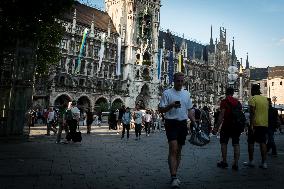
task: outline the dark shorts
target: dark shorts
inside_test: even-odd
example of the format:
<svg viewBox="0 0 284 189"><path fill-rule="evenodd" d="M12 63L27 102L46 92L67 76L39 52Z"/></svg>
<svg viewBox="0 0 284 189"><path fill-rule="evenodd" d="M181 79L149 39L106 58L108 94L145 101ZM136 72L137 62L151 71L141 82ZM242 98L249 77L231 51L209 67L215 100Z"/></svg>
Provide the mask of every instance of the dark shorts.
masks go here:
<svg viewBox="0 0 284 189"><path fill-rule="evenodd" d="M254 144L255 142L260 143L265 143L267 142L268 128L269 127L260 126L256 126L255 128L254 126L254 131L253 133L251 129L248 130L248 140L247 140L249 144Z"/></svg>
<svg viewBox="0 0 284 189"><path fill-rule="evenodd" d="M233 145L238 145L239 143L240 134L238 131L237 133L228 131L221 130L220 133L220 143L223 144L228 144L230 137L232 140L232 145L235 146Z"/></svg>
<svg viewBox="0 0 284 189"><path fill-rule="evenodd" d="M187 120L177 121L179 120L166 119L165 122L165 128L168 141L169 142L173 140L177 140L178 144L180 145L184 145L185 143L186 137L188 133L187 124Z"/></svg>

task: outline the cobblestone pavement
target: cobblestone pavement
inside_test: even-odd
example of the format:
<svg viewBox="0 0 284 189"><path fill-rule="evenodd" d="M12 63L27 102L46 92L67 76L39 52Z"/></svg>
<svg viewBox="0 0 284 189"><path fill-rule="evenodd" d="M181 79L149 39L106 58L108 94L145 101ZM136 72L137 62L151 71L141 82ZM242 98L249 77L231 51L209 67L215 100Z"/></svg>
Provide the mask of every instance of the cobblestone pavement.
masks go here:
<svg viewBox="0 0 284 189"><path fill-rule="evenodd" d="M23 141L13 140L6 143L4 139L0 141L0 189L57 189L61 188L76 189L150 189L154 188L161 189L165 189L170 188L170 182L167 161L168 148L164 131L153 133L148 137L143 134L140 141L136 141L132 130L131 135L129 140L121 140L119 135L114 131L108 131L108 126L95 127L90 135L86 134L85 127L82 127L83 139L81 143L59 144L55 144L55 136L45 136L46 128L42 126L37 126L32 128L31 135L28 141ZM240 169L237 173L230 168L223 170L216 167L216 163L220 158L220 146L217 137L212 137L210 143L204 147L199 147L193 146L187 142L183 149L181 165L178 174L182 183L180 188L205 189L248 189L283 188L284 178L284 135L276 135L276 142L278 146L278 157L274 157L268 156L268 170L263 170L257 167L253 168L246 168L240 164ZM241 136L241 157L240 162L246 161L247 157L246 136ZM232 160L232 146L228 145L228 158L229 164ZM255 150L255 158L257 164L260 158L258 146Z"/></svg>

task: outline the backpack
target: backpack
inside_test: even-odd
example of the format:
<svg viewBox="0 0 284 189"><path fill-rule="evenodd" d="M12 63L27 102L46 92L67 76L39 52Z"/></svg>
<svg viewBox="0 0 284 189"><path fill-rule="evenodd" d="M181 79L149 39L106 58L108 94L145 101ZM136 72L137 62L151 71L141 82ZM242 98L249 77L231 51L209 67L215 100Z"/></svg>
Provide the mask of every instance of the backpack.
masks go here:
<svg viewBox="0 0 284 189"><path fill-rule="evenodd" d="M73 115L71 109L69 109L66 111L65 118L66 116L66 120L72 120L73 119Z"/></svg>
<svg viewBox="0 0 284 189"><path fill-rule="evenodd" d="M245 115L242 110L242 107L239 101L236 106L234 106L228 101L229 106L230 106L232 118L232 128L237 131L242 132L243 132L246 124L246 119Z"/></svg>

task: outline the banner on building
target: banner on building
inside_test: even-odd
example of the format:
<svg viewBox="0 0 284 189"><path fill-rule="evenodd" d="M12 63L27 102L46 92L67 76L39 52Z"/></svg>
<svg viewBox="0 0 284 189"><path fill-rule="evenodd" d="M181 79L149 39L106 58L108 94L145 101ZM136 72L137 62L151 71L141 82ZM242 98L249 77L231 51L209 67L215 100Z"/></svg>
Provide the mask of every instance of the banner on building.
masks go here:
<svg viewBox="0 0 284 189"><path fill-rule="evenodd" d="M79 73L81 68L80 69L81 65L81 59L85 45L88 32L88 30L89 29L85 28L83 33L82 42L81 40L80 50L79 52L77 66L76 64L75 74L78 74Z"/></svg>
<svg viewBox="0 0 284 189"><path fill-rule="evenodd" d="M170 52L169 61L168 70L169 84L171 85L173 81L174 69L173 53L171 50Z"/></svg>
<svg viewBox="0 0 284 189"><path fill-rule="evenodd" d="M101 47L99 53L99 64L98 71L100 71L102 60L104 56L105 46L105 38L106 34L104 33L102 33L101 36Z"/></svg>
<svg viewBox="0 0 284 189"><path fill-rule="evenodd" d="M180 72L182 71L183 58L183 55L181 54L179 54L178 59L178 70L177 68L178 72Z"/></svg>
<svg viewBox="0 0 284 189"><path fill-rule="evenodd" d="M157 70L158 74L157 72L158 80L160 80L161 74L161 68L163 56L163 49L159 49L158 54L157 66Z"/></svg>
<svg viewBox="0 0 284 189"><path fill-rule="evenodd" d="M116 71L116 75L119 76L121 75L121 39L122 38L118 37L117 42L117 62Z"/></svg>

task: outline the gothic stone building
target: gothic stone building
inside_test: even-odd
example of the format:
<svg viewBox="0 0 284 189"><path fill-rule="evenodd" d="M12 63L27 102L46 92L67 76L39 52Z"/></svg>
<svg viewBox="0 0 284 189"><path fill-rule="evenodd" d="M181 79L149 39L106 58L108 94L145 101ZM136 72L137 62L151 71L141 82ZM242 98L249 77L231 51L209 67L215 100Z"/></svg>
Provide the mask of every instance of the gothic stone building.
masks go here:
<svg viewBox="0 0 284 189"><path fill-rule="evenodd" d="M134 109L136 103L141 103L144 107L156 109L162 91L172 85L169 81L169 55L173 54L174 73L177 69L179 55L183 54L183 63L182 70L186 76L185 88L191 92L193 102L200 106L211 105L213 109L219 102L220 97L224 95L228 80L227 70L230 65L238 65L233 43L232 52L227 44L226 30L220 27L220 37L213 44L212 31L209 45L202 45L167 32L159 31L160 17L160 0L106 0L106 12L101 11L76 2L71 12L67 13L64 20L58 20L67 30L61 44L62 58L59 64L50 68L50 77L37 79L34 100L34 105L43 107L57 105L64 101L76 100L81 108L101 106L108 108L122 103ZM161 77L158 78L157 62L159 49L162 49ZM89 29L82 55L79 55L82 38L85 28ZM78 57L82 61L79 65Z"/></svg>

